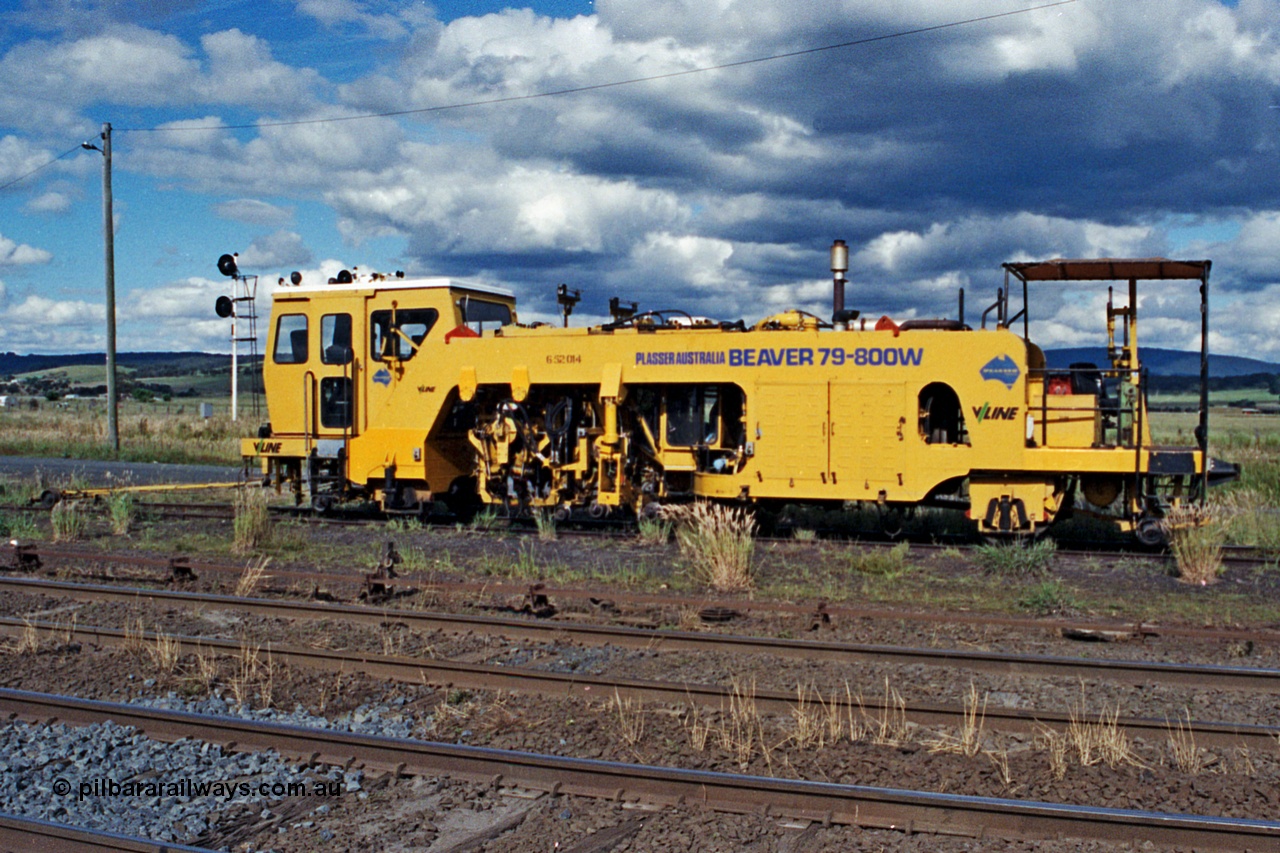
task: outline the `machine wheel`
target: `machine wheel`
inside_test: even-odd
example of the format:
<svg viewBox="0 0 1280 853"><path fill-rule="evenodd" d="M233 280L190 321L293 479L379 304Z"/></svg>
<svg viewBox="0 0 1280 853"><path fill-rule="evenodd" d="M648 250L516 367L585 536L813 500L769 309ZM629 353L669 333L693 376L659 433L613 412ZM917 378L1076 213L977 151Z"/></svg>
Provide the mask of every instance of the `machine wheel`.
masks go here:
<svg viewBox="0 0 1280 853"><path fill-rule="evenodd" d="M1167 544L1167 535L1161 519L1149 516L1144 516L1135 524L1134 535L1138 542L1147 547L1160 547Z"/></svg>
<svg viewBox="0 0 1280 853"><path fill-rule="evenodd" d="M52 509L62 498L62 494L59 490L53 489L44 490L39 499L40 506L46 509Z"/></svg>
<svg viewBox="0 0 1280 853"><path fill-rule="evenodd" d="M892 540L897 540L902 534L907 520L914 515L913 508L904 509L896 506L885 506L877 505L878 522L882 534Z"/></svg>

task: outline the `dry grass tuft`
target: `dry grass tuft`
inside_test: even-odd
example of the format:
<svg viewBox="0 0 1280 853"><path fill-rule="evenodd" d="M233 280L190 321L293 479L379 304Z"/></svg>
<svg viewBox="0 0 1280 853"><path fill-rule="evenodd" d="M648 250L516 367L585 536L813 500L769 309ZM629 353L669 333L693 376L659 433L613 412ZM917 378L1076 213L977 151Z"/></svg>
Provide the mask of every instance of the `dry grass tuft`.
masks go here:
<svg viewBox="0 0 1280 853"><path fill-rule="evenodd" d="M703 714L695 705L685 719L685 723L689 736L690 744L695 751L702 752L706 750L714 725L711 719Z"/></svg>
<svg viewBox="0 0 1280 853"><path fill-rule="evenodd" d="M145 637L145 628L141 617L127 618L123 627L124 640L122 644L123 650L130 654L137 655L147 654L147 643Z"/></svg>
<svg viewBox="0 0 1280 853"><path fill-rule="evenodd" d="M245 554L262 548L270 541L272 530L265 489L245 487L237 490L234 500L234 540L233 549L236 553Z"/></svg>
<svg viewBox="0 0 1280 853"><path fill-rule="evenodd" d="M1090 719L1085 708L1085 701L1082 696L1080 703L1073 703L1069 711L1069 724L1066 734L1070 745L1075 753L1080 766L1091 766L1103 762L1113 769L1125 764L1140 767L1145 766L1136 755L1126 733L1118 724L1120 710L1119 705L1110 710L1105 703L1095 719Z"/></svg>
<svg viewBox="0 0 1280 853"><path fill-rule="evenodd" d="M1185 504L1171 508L1162 522L1182 581L1203 586L1215 582L1222 571L1222 549L1226 536L1226 525L1220 511L1212 505Z"/></svg>
<svg viewBox="0 0 1280 853"><path fill-rule="evenodd" d="M619 733L623 741L629 747L634 749L644 736L646 725L645 710L641 701L637 699L623 699L616 688L612 704L616 712L619 725Z"/></svg>
<svg viewBox="0 0 1280 853"><path fill-rule="evenodd" d="M1280 549L1280 518L1270 511L1272 504L1267 495L1257 488L1249 487L1241 487L1217 493L1214 500L1224 521L1227 539L1239 545L1247 545L1274 551Z"/></svg>
<svg viewBox="0 0 1280 853"><path fill-rule="evenodd" d="M829 698L824 696L816 687L797 686L797 703L791 708L792 730L788 740L798 749L823 749L829 745L838 743L845 736L847 723L841 705L836 699L836 691L832 690ZM849 730L853 728L851 719L848 724ZM849 694L849 687L846 681L845 690Z"/></svg>
<svg viewBox="0 0 1280 853"><path fill-rule="evenodd" d="M181 654L180 644L176 637L162 633L157 633L153 643L146 646L146 652L156 669L165 674L171 673L175 670Z"/></svg>
<svg viewBox="0 0 1280 853"><path fill-rule="evenodd" d="M827 723L829 715L828 706L820 692L815 688L811 691L801 684L797 689L797 702L791 709L792 731L789 740L797 749L823 748L826 744L829 731Z"/></svg>
<svg viewBox="0 0 1280 853"><path fill-rule="evenodd" d="M640 544L649 546L664 545L670 540L674 524L660 517L651 517L642 514L637 518L638 538Z"/></svg>
<svg viewBox="0 0 1280 853"><path fill-rule="evenodd" d="M728 592L741 592L752 589L755 521L747 510L702 501L663 509L664 517L675 525L677 541L695 579L717 591Z"/></svg>
<svg viewBox="0 0 1280 853"><path fill-rule="evenodd" d="M1044 750L1047 754L1051 773L1056 781L1062 781L1065 777L1068 766L1067 758L1070 740L1066 732L1045 727L1038 732L1035 739L1036 748Z"/></svg>
<svg viewBox="0 0 1280 853"><path fill-rule="evenodd" d="M54 542L64 542L75 541L83 538L87 528L87 515L80 501L63 501L55 505L50 513L50 518Z"/></svg>
<svg viewBox="0 0 1280 853"><path fill-rule="evenodd" d="M976 686L971 682L969 690L964 699L964 713L959 732L956 736L945 735L928 743L930 752L957 754L973 758L980 752L985 722L985 713L989 698L984 695L979 702ZM1007 758L1004 768L1007 772Z"/></svg>
<svg viewBox="0 0 1280 853"><path fill-rule="evenodd" d="M554 514L550 509L541 508L534 511L533 516L536 526L538 539L545 542L556 541L557 537L557 532Z"/></svg>
<svg viewBox="0 0 1280 853"><path fill-rule="evenodd" d="M129 492L113 492L105 499L111 528L113 535L120 536L127 535L133 523L136 513L134 495Z"/></svg>
<svg viewBox="0 0 1280 853"><path fill-rule="evenodd" d="M1181 771L1190 775L1197 775L1204 767L1203 756L1195 741L1189 709L1185 709L1185 719L1180 715L1171 723L1167 720L1169 751L1174 765Z"/></svg>
<svg viewBox="0 0 1280 853"><path fill-rule="evenodd" d="M209 693L217 680L219 670L216 653L209 649L199 649L194 658L194 667L189 674L190 681L205 694Z"/></svg>
<svg viewBox="0 0 1280 853"><path fill-rule="evenodd" d="M6 652L16 655L34 654L39 651L40 646L39 635L35 625L28 619L24 617L24 627L22 632L13 643L5 648Z"/></svg>
<svg viewBox="0 0 1280 853"><path fill-rule="evenodd" d="M266 576L266 570L271 558L267 556L262 556L247 565L237 582L234 594L238 597L249 597L256 591L259 585Z"/></svg>
<svg viewBox="0 0 1280 853"><path fill-rule="evenodd" d="M256 696L260 708L270 708L273 702L274 680L276 669L269 648L263 656L261 647L246 640L242 640L234 662L235 671L228 684L236 704L247 708Z"/></svg>
<svg viewBox="0 0 1280 853"><path fill-rule="evenodd" d="M717 734L718 745L724 751L730 754L741 769L745 770L758 750L771 767L771 751L765 738L764 723L755 700L756 686L754 680L745 685L734 678L728 712L723 717L721 726Z"/></svg>
<svg viewBox="0 0 1280 853"><path fill-rule="evenodd" d="M899 746L911 740L911 729L907 721L905 701L896 688L891 686L886 675L884 682L884 694L881 712L879 716L871 719L869 734L874 744L879 745Z"/></svg>
<svg viewBox="0 0 1280 853"><path fill-rule="evenodd" d="M755 700L756 686L754 681L745 684L735 679L731 683L728 708L723 707L717 712L707 712L695 706L687 715L684 723L692 747L700 753L712 745L725 753L744 771L757 754L762 757L772 772L772 748L765 737L765 724Z"/></svg>

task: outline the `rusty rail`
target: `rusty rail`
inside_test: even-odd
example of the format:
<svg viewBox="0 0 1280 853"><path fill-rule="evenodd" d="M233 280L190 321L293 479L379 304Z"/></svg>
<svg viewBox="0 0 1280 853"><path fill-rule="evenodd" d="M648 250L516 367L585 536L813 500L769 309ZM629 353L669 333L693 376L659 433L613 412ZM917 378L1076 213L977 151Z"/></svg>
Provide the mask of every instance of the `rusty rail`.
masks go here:
<svg viewBox="0 0 1280 853"><path fill-rule="evenodd" d="M55 720L79 726L112 720L166 741L186 737L226 744L240 750L274 749L287 756L341 766L355 763L400 774L456 776L490 783L616 800L638 799L660 804L699 804L719 811L785 816L866 827L982 838L992 836L1021 839L1070 838L1134 841L1212 849L1280 852L1280 822L1092 807L687 770L356 734L0 689L0 712L40 721Z"/></svg>
<svg viewBox="0 0 1280 853"><path fill-rule="evenodd" d="M70 826L53 822L0 813L0 849L8 851L33 850L42 853L213 853L208 849Z"/></svg>
<svg viewBox="0 0 1280 853"><path fill-rule="evenodd" d="M598 602L607 598L611 603L642 607L703 607L711 604L740 613L769 613L792 614L822 621L834 619L889 621L990 626L1057 632L1071 630L1128 635L1137 639L1165 636L1217 641L1280 642L1280 630L1215 628L1140 622L1020 618L977 612L927 612L858 607L822 602L805 604L775 601L728 599L718 596L695 596L574 588L554 588L543 585L543 594L561 601ZM29 543L16 548L0 543L0 570L7 566L16 570L33 571L44 561L113 563L166 570L172 575L175 564L188 571L239 577L245 566L194 560L184 556L155 556L95 552ZM460 594L523 595L529 584L493 582L455 581L417 572L411 577L400 578L402 584L428 585L435 591ZM323 586L359 586L367 580L363 574L271 567L268 577ZM167 582L170 576L154 578L155 582Z"/></svg>
<svg viewBox="0 0 1280 853"><path fill-rule="evenodd" d="M399 682L527 693L555 697L565 696L606 701L615 696L621 699L665 704L688 705L725 709L736 699L734 689L720 685L589 676L514 667L270 644L266 649L274 662L327 672L360 673ZM927 703L885 703L875 699L834 694L830 696L808 695L807 700L837 710L844 719L854 714L876 721L901 712L913 724L961 727L971 722L972 709L962 706ZM0 635L17 636L30 629L40 634L107 647L126 647L139 643L154 643L163 636L154 632L130 632L101 626L69 625L0 617ZM1202 745L1224 747L1246 746L1252 749L1271 749L1280 739L1280 727L1241 723L1180 720L1175 724ZM982 724L998 731L1035 733L1047 728L1064 730L1088 716L1049 711L983 707ZM233 657L241 653L242 644L219 638L164 634L163 639L177 643L184 654L211 652ZM1125 716L1109 721L1135 735L1155 741L1168 737L1174 724L1168 720ZM789 714L797 707L797 693L758 689L750 695L756 707L766 713Z"/></svg>
<svg viewBox="0 0 1280 853"><path fill-rule="evenodd" d="M134 601L146 598L156 603L187 607L217 607L284 618L307 619L342 619L374 625L396 620L418 630L475 633L541 642L557 640L592 646L607 645L665 651L713 651L740 654L764 654L809 660L892 662L1018 675L1096 679L1124 683L1151 683L1280 693L1280 669L1026 655L970 650L952 650L701 633L549 621L538 621L348 605L241 598L235 596L100 586L52 581L0 578L0 588L98 600Z"/></svg>

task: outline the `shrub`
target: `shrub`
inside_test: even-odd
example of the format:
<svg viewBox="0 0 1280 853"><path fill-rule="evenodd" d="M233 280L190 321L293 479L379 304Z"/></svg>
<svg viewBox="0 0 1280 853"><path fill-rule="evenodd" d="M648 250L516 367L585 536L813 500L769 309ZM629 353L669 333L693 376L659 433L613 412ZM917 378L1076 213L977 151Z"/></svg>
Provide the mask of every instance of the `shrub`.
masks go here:
<svg viewBox="0 0 1280 853"><path fill-rule="evenodd" d="M851 558L851 568L860 574L876 575L888 577L895 577L903 573L906 568L906 560L910 546L908 542L903 541L888 549L878 548L873 550L863 551Z"/></svg>
<svg viewBox="0 0 1280 853"><path fill-rule="evenodd" d="M258 489L242 488L237 491L234 501L234 541L233 550L238 553L246 553L262 548L271 538L271 523L265 491Z"/></svg>
<svg viewBox="0 0 1280 853"><path fill-rule="evenodd" d="M135 514L135 506L133 494L129 492L113 492L105 499L113 535L127 535L132 524Z"/></svg>
<svg viewBox="0 0 1280 853"><path fill-rule="evenodd" d="M753 583L752 568L756 522L747 510L702 502L663 509L664 515L675 524L676 538L682 553L689 562L690 572L696 580L718 591L735 592L750 589Z"/></svg>
<svg viewBox="0 0 1280 853"><path fill-rule="evenodd" d="M1006 543L981 545L974 548L975 561L983 571L994 574L1021 576L1040 575L1046 573L1051 567L1056 551L1056 543L1049 538L1029 543L1019 540L1014 540Z"/></svg>
<svg viewBox="0 0 1280 853"><path fill-rule="evenodd" d="M1016 602L1021 607L1040 616L1064 614L1078 607L1078 601L1058 579L1051 579L1040 582L1029 588L1026 594Z"/></svg>
<svg viewBox="0 0 1280 853"><path fill-rule="evenodd" d="M1222 571L1222 549L1226 534L1226 525L1221 513L1211 505L1186 504L1172 507L1162 521L1171 551L1174 555L1180 579L1187 583L1206 585L1215 581Z"/></svg>
<svg viewBox="0 0 1280 853"><path fill-rule="evenodd" d="M639 540L642 545L664 545L670 540L673 528L673 523L659 516L653 517L641 514L637 520Z"/></svg>
<svg viewBox="0 0 1280 853"><path fill-rule="evenodd" d="M64 500L55 505L50 514L54 542L74 541L83 537L87 527L87 517L80 502Z"/></svg>
<svg viewBox="0 0 1280 853"><path fill-rule="evenodd" d="M539 541L555 541L557 537L557 533L553 511L544 508L540 508L534 511L533 516L536 526Z"/></svg>

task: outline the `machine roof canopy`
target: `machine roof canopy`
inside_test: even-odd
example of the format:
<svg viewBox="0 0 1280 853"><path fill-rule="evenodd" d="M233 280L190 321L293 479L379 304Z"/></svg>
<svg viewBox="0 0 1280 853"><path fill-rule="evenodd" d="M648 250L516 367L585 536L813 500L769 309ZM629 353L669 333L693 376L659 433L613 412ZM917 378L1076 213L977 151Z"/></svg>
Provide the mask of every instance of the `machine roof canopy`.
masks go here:
<svg viewBox="0 0 1280 853"><path fill-rule="evenodd" d="M1205 280L1209 275L1211 260L1172 260L1163 258L1123 259L1102 258L1098 259L1054 259L1042 261L1005 263L1004 268L1023 281L1118 281L1141 280Z"/></svg>

